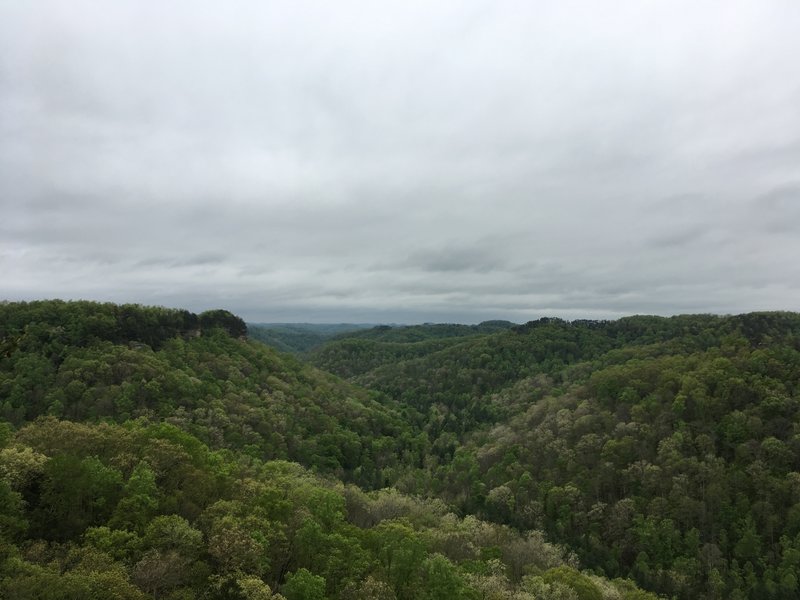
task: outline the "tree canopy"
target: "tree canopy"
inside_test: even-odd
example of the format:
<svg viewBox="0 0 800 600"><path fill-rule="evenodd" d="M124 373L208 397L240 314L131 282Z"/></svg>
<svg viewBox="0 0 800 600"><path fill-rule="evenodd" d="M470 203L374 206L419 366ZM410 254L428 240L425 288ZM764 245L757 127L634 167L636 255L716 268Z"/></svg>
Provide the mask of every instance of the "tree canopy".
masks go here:
<svg viewBox="0 0 800 600"><path fill-rule="evenodd" d="M800 316L790 313L756 313L738 316L631 317L614 321L541 320L518 326L503 322L361 329L330 336L304 360L279 353L249 338L243 320L222 309L205 313L133 305L46 301L0 304L0 596L12 598L138 598L512 599L783 598L796 596L800 571Z"/></svg>

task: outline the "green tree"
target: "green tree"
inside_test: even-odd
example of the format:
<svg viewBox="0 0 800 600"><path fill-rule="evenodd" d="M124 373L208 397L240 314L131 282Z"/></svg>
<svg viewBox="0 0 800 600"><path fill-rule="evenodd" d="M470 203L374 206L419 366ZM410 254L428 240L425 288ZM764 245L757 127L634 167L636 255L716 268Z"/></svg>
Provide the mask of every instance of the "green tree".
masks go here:
<svg viewBox="0 0 800 600"><path fill-rule="evenodd" d="M325 596L325 579L312 573L306 569L302 568L295 572L287 575L285 584L281 587L281 593L285 596L287 600L324 600Z"/></svg>
<svg viewBox="0 0 800 600"><path fill-rule="evenodd" d="M547 570L541 577L546 583L555 584L561 584L574 590L577 595L579 600L603 600L602 593L590 579L573 568L565 566L562 566Z"/></svg>
<svg viewBox="0 0 800 600"><path fill-rule="evenodd" d="M127 528L142 532L147 524L155 514L158 508L158 489L156 482L155 474L146 462L141 461L136 465L124 487L123 495L116 507L110 522L113 527L122 528Z"/></svg>
<svg viewBox="0 0 800 600"><path fill-rule="evenodd" d="M113 468L107 467L96 457L81 458L75 455L66 454L53 457L44 465L44 475L39 506L34 510L32 523L35 527L37 534L46 539L65 540L76 538L84 532L87 527L99 525L106 521L115 507L122 488L122 478L120 472Z"/></svg>

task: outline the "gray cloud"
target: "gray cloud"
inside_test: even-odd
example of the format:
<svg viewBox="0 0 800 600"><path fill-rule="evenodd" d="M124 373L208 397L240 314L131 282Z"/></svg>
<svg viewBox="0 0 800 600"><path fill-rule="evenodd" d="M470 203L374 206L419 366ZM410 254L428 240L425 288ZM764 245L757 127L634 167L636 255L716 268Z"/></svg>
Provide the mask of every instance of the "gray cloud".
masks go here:
<svg viewBox="0 0 800 600"><path fill-rule="evenodd" d="M755 199L752 208L756 223L760 224L766 232L777 234L785 234L800 235L800 182L796 183L793 182L769 191Z"/></svg>
<svg viewBox="0 0 800 600"><path fill-rule="evenodd" d="M599 317L632 313L727 312L777 308L798 310L799 237L800 75L795 58L800 52L800 9L794 0L727 3L724 12L715 1L542 2L266 3L252 1L148 3L44 0L34 3L0 3L0 295L8 298L77 297L185 306L194 310L223 305L253 320L458 321L504 318L522 321L545 314Z"/></svg>

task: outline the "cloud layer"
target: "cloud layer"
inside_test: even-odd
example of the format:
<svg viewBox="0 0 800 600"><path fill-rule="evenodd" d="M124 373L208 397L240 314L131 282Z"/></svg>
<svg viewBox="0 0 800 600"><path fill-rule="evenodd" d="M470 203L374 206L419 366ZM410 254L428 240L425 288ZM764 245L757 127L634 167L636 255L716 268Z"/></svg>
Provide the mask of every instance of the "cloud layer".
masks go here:
<svg viewBox="0 0 800 600"><path fill-rule="evenodd" d="M800 178L800 6L795 0L752 2L671 1L655 2L228 2L8 2L0 2L0 296L12 299L55 297L145 302L201 309L222 305L252 320L436 321L525 320L543 315L603 317L634 313L735 312L762 309L800 309Z"/></svg>

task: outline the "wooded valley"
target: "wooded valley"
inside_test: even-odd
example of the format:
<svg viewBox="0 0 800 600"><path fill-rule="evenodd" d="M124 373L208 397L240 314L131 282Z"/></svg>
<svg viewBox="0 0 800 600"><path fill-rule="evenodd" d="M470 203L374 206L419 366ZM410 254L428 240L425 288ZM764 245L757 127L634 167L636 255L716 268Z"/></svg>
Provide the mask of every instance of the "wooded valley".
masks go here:
<svg viewBox="0 0 800 600"><path fill-rule="evenodd" d="M224 309L197 314L182 309L55 301L0 304L0 598L308 599L642 600L660 598L777 599L797 596L800 585L800 314L776 312L726 316L629 317L613 321L542 319L521 325L505 322L311 329L248 325Z"/></svg>

